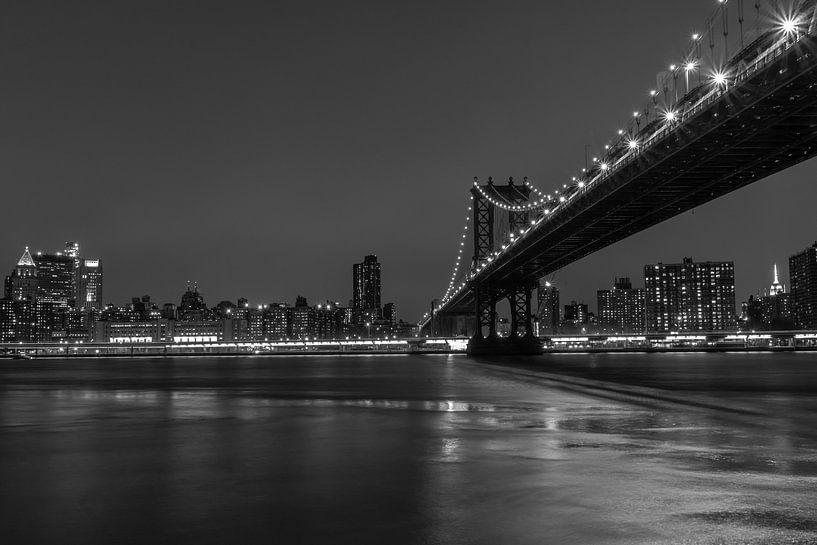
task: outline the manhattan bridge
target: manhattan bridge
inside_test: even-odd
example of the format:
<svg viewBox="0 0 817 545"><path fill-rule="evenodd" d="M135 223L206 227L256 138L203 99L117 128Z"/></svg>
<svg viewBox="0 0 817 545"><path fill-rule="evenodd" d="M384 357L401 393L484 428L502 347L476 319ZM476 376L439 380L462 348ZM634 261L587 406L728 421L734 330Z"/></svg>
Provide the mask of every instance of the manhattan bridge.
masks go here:
<svg viewBox="0 0 817 545"><path fill-rule="evenodd" d="M717 0L713 13L691 39L686 55L659 75L643 106L628 115L628 120L603 150L557 189L539 190L527 180L474 180L453 270L441 295L420 323L423 333L440 336L468 335L470 353L540 353L541 342L533 335L531 299L540 278L605 247L684 212L813 157L817 152L817 0ZM503 339L496 334L497 302L508 299L511 312L510 336ZM474 248L469 262L467 252L469 247Z"/></svg>

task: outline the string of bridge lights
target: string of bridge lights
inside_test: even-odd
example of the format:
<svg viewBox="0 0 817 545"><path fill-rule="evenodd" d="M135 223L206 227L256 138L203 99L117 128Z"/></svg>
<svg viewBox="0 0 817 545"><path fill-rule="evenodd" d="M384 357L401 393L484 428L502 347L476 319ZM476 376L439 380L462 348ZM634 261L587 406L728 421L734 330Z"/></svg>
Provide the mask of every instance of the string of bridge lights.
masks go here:
<svg viewBox="0 0 817 545"><path fill-rule="evenodd" d="M650 101L643 110L634 111L627 130L619 129L614 145L604 145L605 155L609 156L610 149L624 148L624 153L612 164L607 158L593 157L593 165L599 169L593 177L588 179L587 167L583 168L581 175L572 177L571 185L563 184L563 190L580 190L611 174L624 159L644 151L660 133L675 124L683 121L683 114L674 109L679 103L678 97L671 106L667 96L670 77L675 81L676 96L678 74L683 71L686 84L682 101L690 92L689 75L703 67L700 45L703 38L703 34L695 33L692 37L693 46L684 63L680 65L672 64L662 83L666 103L659 113L658 100L659 91L653 89L649 93ZM488 256L467 275L466 281L456 284L462 261L468 227L473 211L473 198L472 194L455 263L448 287L441 300L442 306L467 287L468 281L474 278L492 262L529 232L531 227L509 234L510 240ZM536 226L557 208L575 196L576 192L559 194L559 190L554 190L555 197L544 193L534 186L525 177L524 184L538 197L525 205L511 205L487 194L475 177L474 186L482 197L495 207L508 211L522 212L542 209L543 215L531 221L531 226ZM713 87L687 110L693 110L699 105L713 96L721 96L737 76L714 66L709 75L709 83ZM770 46L758 59L780 46L781 42L793 38L799 38L804 22L794 15L778 14L777 21L781 38ZM664 123L647 138L641 138L641 115L647 122L651 108L655 111L656 119L660 115ZM713 21L717 16L717 12L707 20L710 48L714 48ZM729 0L716 0L722 11ZM760 1L756 1L755 6L759 18ZM544 208L551 203L556 203L553 209ZM423 317L423 321L431 317L427 311Z"/></svg>
<svg viewBox="0 0 817 545"><path fill-rule="evenodd" d="M625 152L614 163L605 158L593 157L591 172L598 166L598 172L588 180L588 167L581 169L582 174L571 178L571 188L581 189L612 173L625 158L639 154L653 141L656 136L668 127L683 120L683 112L674 109L691 91L701 86L700 74L704 64L701 45L705 36L709 36L710 56L714 59L715 38L714 34L715 22L719 13L723 17L728 17L725 10L730 0L716 0L718 6L706 22L707 33L695 33L691 35L692 46L683 63L669 65L669 69L661 83L665 106L659 109L658 98L661 93L655 89L649 90L649 100L643 109L634 111L627 130L619 129L613 145L608 144L604 146L605 155L609 156L609 151L623 148ZM771 45L759 58L780 45L780 41L799 37L805 23L795 14L776 13L774 17L781 36L779 40ZM714 94L718 96L727 90L731 82L736 78L736 74L731 74L723 68L713 66L708 76L712 89L686 110L691 110ZM663 126L659 127L647 138L640 139L642 116L647 128L650 110L654 110L656 118L661 117L664 122ZM684 95L678 99L678 78L682 73L684 78ZM675 99L671 105L668 95L670 82L673 82ZM697 87L691 87L690 78L696 71L699 75ZM743 14L743 3L738 6L742 34ZM760 20L761 1L755 0L754 5ZM728 22L724 22L724 40L728 39ZM562 195L559 202L564 202L571 197ZM569 189L566 183L562 188Z"/></svg>
<svg viewBox="0 0 817 545"><path fill-rule="evenodd" d="M477 178L475 178L473 184L482 197L495 207L509 211L520 212L529 211L542 208L548 204L553 199L550 195L546 195L532 185L526 177L524 180L524 184L536 193L539 198L523 205L515 205L506 203L499 199L491 197L479 184ZM489 178L489 187L491 186L492 180Z"/></svg>
<svg viewBox="0 0 817 545"><path fill-rule="evenodd" d="M465 245L467 238L467 233L473 210L473 196L470 196L470 201L467 209L467 213L462 231L461 237L459 244L457 255L448 287L442 299L447 301L454 287L455 282L459 273L460 267L462 262Z"/></svg>

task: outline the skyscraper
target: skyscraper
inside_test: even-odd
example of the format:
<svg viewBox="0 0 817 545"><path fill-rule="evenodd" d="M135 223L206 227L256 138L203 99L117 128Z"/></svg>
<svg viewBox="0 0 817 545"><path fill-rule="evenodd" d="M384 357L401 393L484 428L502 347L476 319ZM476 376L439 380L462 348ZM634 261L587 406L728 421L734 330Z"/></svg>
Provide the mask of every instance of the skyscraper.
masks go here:
<svg viewBox="0 0 817 545"><path fill-rule="evenodd" d="M24 252L18 262L7 282L8 297L16 301L36 301L38 294L38 273L37 266L29 251L29 249L26 245Z"/></svg>
<svg viewBox="0 0 817 545"><path fill-rule="evenodd" d="M784 330L791 329L795 327L793 299L791 293L787 293L785 287L779 281L777 265L775 264L773 269L774 279L767 294L761 298L762 320L762 325L763 329L772 330Z"/></svg>
<svg viewBox="0 0 817 545"><path fill-rule="evenodd" d="M374 320L382 317L381 302L381 269L376 255L365 256L364 261L353 266L353 306L357 319L357 323L361 324L367 320Z"/></svg>
<svg viewBox="0 0 817 545"><path fill-rule="evenodd" d="M655 332L680 331L713 331L731 328L735 323L735 282L733 262L716 262L694 263L691 258L684 258L683 263L677 264L659 264L645 266L646 331Z"/></svg>
<svg viewBox="0 0 817 545"><path fill-rule="evenodd" d="M560 297L559 290L548 281L540 283L537 292L539 335L552 335L558 331L560 319Z"/></svg>
<svg viewBox="0 0 817 545"><path fill-rule="evenodd" d="M790 288L794 303L794 312L797 327L801 329L817 329L817 241L812 246L789 258L790 278Z"/></svg>
<svg viewBox="0 0 817 545"><path fill-rule="evenodd" d="M76 308L90 310L90 309L101 310L103 307L103 270L100 260L96 259L82 259L76 273L76 297L75 304Z"/></svg>
<svg viewBox="0 0 817 545"><path fill-rule="evenodd" d="M51 254L39 252L33 257L37 267L38 285L38 296L40 300L54 303L60 307L67 307L74 302L74 279L75 263L72 257L59 253Z"/></svg>
<svg viewBox="0 0 817 545"><path fill-rule="evenodd" d="M629 278L615 278L614 288L610 290L598 290L597 294L598 300L598 313L599 325L605 332L622 333L639 333L644 332L645 324L645 298L644 289L633 289Z"/></svg>

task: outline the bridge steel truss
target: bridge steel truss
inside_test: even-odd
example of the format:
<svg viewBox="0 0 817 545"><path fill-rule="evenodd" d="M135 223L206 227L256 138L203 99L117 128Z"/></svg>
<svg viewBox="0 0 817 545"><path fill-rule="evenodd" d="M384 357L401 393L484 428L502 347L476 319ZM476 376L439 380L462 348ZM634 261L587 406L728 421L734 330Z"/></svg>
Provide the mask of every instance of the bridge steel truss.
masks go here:
<svg viewBox="0 0 817 545"><path fill-rule="evenodd" d="M487 287L495 291L532 282L609 245L731 192L817 156L817 37L807 34L791 47L769 59L764 65L736 80L719 97L702 105L656 137L650 146L619 166L605 178L578 190L567 203L541 221L503 253L491 261L470 280L472 289L460 290L440 309L445 312L464 312L476 306L479 315L490 308L481 298Z"/></svg>

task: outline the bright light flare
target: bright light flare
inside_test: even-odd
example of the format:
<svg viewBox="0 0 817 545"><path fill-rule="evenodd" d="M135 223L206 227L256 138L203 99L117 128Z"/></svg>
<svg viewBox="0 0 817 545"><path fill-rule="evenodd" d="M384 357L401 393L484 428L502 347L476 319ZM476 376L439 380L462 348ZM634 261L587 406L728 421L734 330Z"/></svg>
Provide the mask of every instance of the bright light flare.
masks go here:
<svg viewBox="0 0 817 545"><path fill-rule="evenodd" d="M718 86L726 86L728 83L728 79L726 73L719 71L717 71L712 74L711 79L714 84Z"/></svg>
<svg viewBox="0 0 817 545"><path fill-rule="evenodd" d="M665 111L663 115L666 121L667 121L671 122L676 120L677 118L677 113L674 111Z"/></svg>
<svg viewBox="0 0 817 545"><path fill-rule="evenodd" d="M798 32L800 23L798 19L791 17L785 17L780 23L779 27L782 32L788 35L792 34L796 34Z"/></svg>

